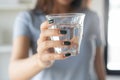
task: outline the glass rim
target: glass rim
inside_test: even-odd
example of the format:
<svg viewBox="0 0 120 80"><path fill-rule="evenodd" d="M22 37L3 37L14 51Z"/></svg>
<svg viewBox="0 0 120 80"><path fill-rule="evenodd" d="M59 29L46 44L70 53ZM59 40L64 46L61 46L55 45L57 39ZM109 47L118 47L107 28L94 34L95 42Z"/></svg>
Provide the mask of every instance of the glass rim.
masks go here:
<svg viewBox="0 0 120 80"><path fill-rule="evenodd" d="M85 13L62 13L58 14L51 14L45 16L47 17L67 17L80 16L85 16Z"/></svg>

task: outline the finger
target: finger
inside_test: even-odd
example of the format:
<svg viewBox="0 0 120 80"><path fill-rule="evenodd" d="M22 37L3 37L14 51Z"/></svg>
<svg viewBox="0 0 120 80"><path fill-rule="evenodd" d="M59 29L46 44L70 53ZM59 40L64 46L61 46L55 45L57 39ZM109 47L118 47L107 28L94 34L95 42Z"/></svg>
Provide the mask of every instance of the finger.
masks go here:
<svg viewBox="0 0 120 80"><path fill-rule="evenodd" d="M43 31L47 29L51 26L53 25L51 24L49 24L48 21L44 21L46 22L42 23L40 27L41 31Z"/></svg>
<svg viewBox="0 0 120 80"><path fill-rule="evenodd" d="M43 57L41 57L42 61L47 61L58 60L62 60L66 58L67 57L63 55L65 54L60 54L53 53L49 54L44 54L40 55Z"/></svg>
<svg viewBox="0 0 120 80"><path fill-rule="evenodd" d="M38 45L40 45L37 51L39 52L39 50L45 51L50 48L57 47L70 47L68 46L72 45L72 43L68 41L45 41L41 43L38 43Z"/></svg>
<svg viewBox="0 0 120 80"><path fill-rule="evenodd" d="M45 21L45 22L41 24L40 29L41 33L48 29L51 25L52 27L52 24L49 24L48 21ZM48 37L43 37L40 35L42 41L44 41L48 39Z"/></svg>
<svg viewBox="0 0 120 80"><path fill-rule="evenodd" d="M47 38L51 36L62 36L68 33L67 32L66 30L54 29L48 29L43 32L41 32L40 37L41 39L45 40L45 38Z"/></svg>
<svg viewBox="0 0 120 80"><path fill-rule="evenodd" d="M37 49L37 52L42 52L43 53L50 48L56 47L60 47L64 46L63 43L63 41L46 41L42 42L38 42L38 46L39 45Z"/></svg>

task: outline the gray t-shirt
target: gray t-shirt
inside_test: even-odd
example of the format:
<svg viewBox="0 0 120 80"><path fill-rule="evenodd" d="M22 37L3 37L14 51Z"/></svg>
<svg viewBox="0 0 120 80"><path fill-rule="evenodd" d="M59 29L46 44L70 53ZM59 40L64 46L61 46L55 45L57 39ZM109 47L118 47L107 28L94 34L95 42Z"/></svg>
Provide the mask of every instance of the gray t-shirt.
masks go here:
<svg viewBox="0 0 120 80"><path fill-rule="evenodd" d="M96 77L94 66L94 62L96 47L99 47L104 46L104 39L100 32L102 32L99 25L99 19L96 13L93 12L89 10L84 10L86 11L78 11L86 14L84 25L83 37L80 50L80 54L74 57L71 57L65 60L61 60L55 61L55 62L52 67L46 69L41 72L35 76L32 80L97 80L97 75ZM37 43L37 39L39 38L40 32L40 24L44 22L46 20L45 15L42 11L38 11L34 12L30 11L25 11L21 13L20 13L16 19L14 26L14 38L21 37L19 36L24 36L28 37L31 41L31 46L33 54L34 53L36 53Z"/></svg>

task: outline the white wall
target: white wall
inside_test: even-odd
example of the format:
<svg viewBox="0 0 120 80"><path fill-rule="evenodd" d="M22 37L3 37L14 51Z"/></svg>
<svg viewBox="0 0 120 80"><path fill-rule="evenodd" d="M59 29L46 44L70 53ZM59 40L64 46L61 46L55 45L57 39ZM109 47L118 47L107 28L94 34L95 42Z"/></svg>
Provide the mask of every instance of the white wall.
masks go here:
<svg viewBox="0 0 120 80"><path fill-rule="evenodd" d="M28 9L29 7L30 6L22 5L0 5L0 80L9 80L8 73L8 69L10 58L12 47L12 40L13 24L15 19L18 13L25 9Z"/></svg>
<svg viewBox="0 0 120 80"><path fill-rule="evenodd" d="M18 12L19 11L14 11L4 10L0 10L0 36L1 42L0 40L0 45L6 45L11 44L12 40L11 42L12 38L12 35L13 23L16 16Z"/></svg>
<svg viewBox="0 0 120 80"><path fill-rule="evenodd" d="M0 46L0 49L3 49L1 50L0 51L0 80L9 80L8 73L9 60L10 62L9 58L10 59L11 50L11 46L9 47L1 48Z"/></svg>

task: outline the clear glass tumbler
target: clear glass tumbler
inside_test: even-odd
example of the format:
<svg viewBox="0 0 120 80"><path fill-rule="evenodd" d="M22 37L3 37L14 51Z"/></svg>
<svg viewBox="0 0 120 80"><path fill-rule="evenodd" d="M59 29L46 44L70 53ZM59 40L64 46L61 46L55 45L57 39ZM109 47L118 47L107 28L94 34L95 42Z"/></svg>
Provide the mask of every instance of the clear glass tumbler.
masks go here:
<svg viewBox="0 0 120 80"><path fill-rule="evenodd" d="M59 41L57 40L65 41L69 41L73 43L74 44L76 45L72 45L68 47L64 47L60 48L61 47L55 47L54 50L57 54L63 53L63 54L67 53L71 53L73 57L74 56L75 56L80 52L80 48L83 32L83 26L85 15L84 13L65 13L63 14L54 14L48 15L46 16L47 20L51 23L53 23L53 26L50 27L50 29L57 29L55 28L62 30L66 30L67 32L68 33L64 36L53 36L49 37L52 39L50 40Z"/></svg>

